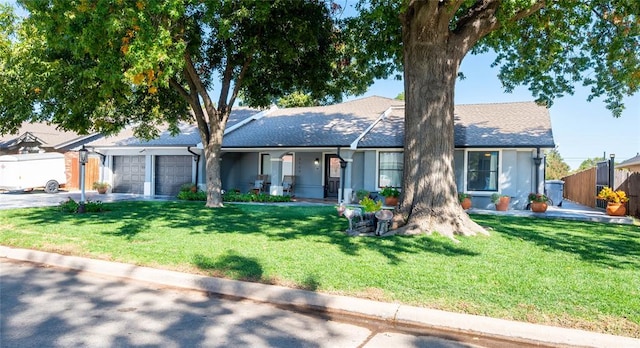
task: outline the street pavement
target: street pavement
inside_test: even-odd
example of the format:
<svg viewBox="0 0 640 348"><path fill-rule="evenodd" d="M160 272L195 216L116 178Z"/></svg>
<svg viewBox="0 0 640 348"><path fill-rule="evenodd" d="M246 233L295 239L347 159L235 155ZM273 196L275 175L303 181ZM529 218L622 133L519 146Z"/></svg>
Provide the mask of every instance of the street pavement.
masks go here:
<svg viewBox="0 0 640 348"><path fill-rule="evenodd" d="M167 347L422 347L451 348L482 347L434 337L398 333L331 319L326 316L314 316L277 308L268 304L224 299L205 292L187 290L42 265L12 261L2 258L0 262L0 310L0 347L120 347L148 346Z"/></svg>
<svg viewBox="0 0 640 348"><path fill-rule="evenodd" d="M14 192L0 191L0 210L7 209L56 206L70 198L80 202L81 195L81 191L60 191L56 193L50 194L41 190L25 191ZM117 193L103 194L99 194L95 191L85 191L85 199L88 201L94 201L111 202L125 200L165 200L169 198L161 196L156 197L152 197L134 194L123 194Z"/></svg>

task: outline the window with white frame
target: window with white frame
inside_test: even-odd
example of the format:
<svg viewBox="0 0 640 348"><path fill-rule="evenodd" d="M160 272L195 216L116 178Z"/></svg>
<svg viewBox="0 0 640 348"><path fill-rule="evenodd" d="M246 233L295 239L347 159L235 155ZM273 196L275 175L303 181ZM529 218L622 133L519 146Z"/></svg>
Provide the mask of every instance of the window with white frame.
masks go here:
<svg viewBox="0 0 640 348"><path fill-rule="evenodd" d="M467 151L467 181L466 183L468 191L498 191L498 171L499 151Z"/></svg>
<svg viewBox="0 0 640 348"><path fill-rule="evenodd" d="M403 152L379 152L379 160L378 183L379 187L384 187L388 186L393 187L402 187L403 169Z"/></svg>

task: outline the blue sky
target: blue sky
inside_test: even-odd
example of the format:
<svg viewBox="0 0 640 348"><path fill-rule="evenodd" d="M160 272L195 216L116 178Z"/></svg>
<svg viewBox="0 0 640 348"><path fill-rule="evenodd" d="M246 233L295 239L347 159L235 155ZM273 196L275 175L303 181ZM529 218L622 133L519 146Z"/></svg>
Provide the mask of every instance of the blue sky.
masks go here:
<svg viewBox="0 0 640 348"><path fill-rule="evenodd" d="M610 154L615 154L617 163L640 154L640 94L625 99L625 110L620 118L614 118L601 99L587 102L589 89L577 85L575 94L557 99L549 110L552 122L555 143L563 159L574 169L578 167L582 161L588 158L601 157L606 152L607 159ZM529 101L535 100L527 87L518 87L511 93L506 93L497 77L498 69L490 67L495 55L489 53L475 56L470 54L464 59L461 69L467 79L457 81L455 100L457 104L491 103ZM370 87L365 96L376 95L394 98L403 90L403 82L394 80L380 80Z"/></svg>
<svg viewBox="0 0 640 348"><path fill-rule="evenodd" d="M601 157L605 152L607 157L611 154L615 154L618 163L640 153L640 94L625 99L625 110L620 118L614 118L606 108L601 98L587 103L588 89L577 85L575 94L557 99L549 110L551 117L555 142L562 157L574 169L578 167L582 161L588 158ZM494 57L491 53L474 56L470 54L464 59L461 70L467 78L456 83L456 104L464 104L530 101L534 99L526 87L516 88L512 93L506 94L497 77L498 70L490 67ZM394 98L403 90L403 82L395 80L380 80L370 87L365 96L375 95ZM15 5L15 1L0 0L0 3L7 3ZM351 4L346 0L346 7Z"/></svg>

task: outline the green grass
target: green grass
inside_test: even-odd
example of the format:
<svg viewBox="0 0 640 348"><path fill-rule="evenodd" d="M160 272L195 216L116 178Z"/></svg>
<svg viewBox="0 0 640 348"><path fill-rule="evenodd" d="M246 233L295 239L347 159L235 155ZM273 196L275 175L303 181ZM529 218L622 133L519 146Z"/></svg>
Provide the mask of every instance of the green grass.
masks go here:
<svg viewBox="0 0 640 348"><path fill-rule="evenodd" d="M276 284L330 293L364 297L460 312L640 337L640 228L636 226L497 216L471 216L475 221L491 229L491 237L459 238L460 244L439 236L348 237L343 231L348 227L347 219L338 217L333 207L283 207L264 205L229 205L220 209L206 209L201 202L121 202L105 205L109 212L80 215L62 213L53 208L24 209L0 211L0 245L37 249L217 276Z"/></svg>

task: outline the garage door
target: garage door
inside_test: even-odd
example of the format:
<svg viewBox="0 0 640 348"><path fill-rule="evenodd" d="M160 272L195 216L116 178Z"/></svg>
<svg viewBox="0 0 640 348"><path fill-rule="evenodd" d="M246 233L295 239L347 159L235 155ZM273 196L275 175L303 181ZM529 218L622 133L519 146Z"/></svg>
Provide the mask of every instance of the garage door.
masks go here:
<svg viewBox="0 0 640 348"><path fill-rule="evenodd" d="M145 164L145 156L114 156L113 159L114 185L112 191L118 193L125 193L144 194Z"/></svg>
<svg viewBox="0 0 640 348"><path fill-rule="evenodd" d="M193 161L192 156L156 156L155 165L155 195L169 195L174 196L178 194L181 185L192 182L192 165Z"/></svg>

